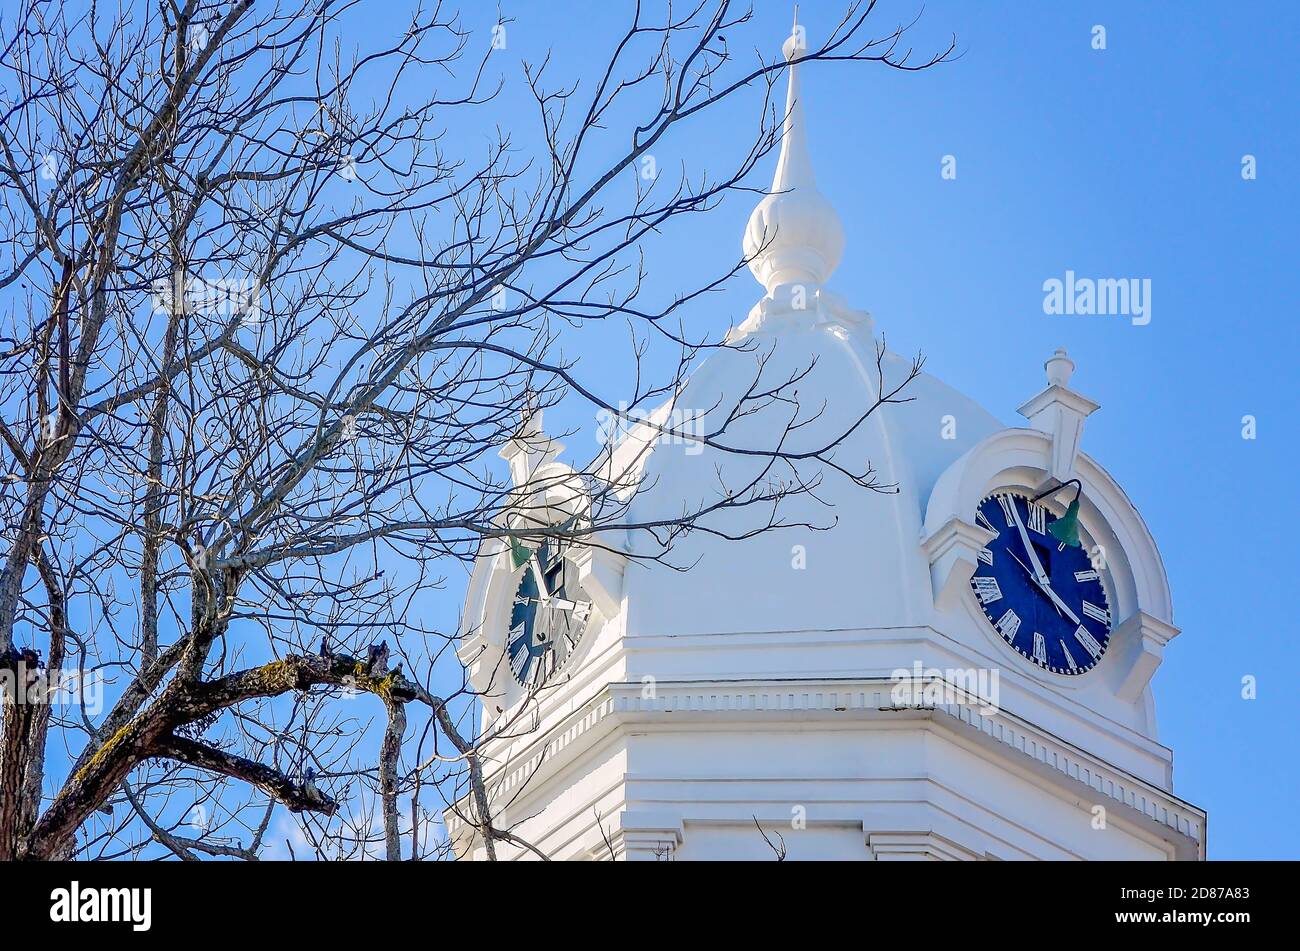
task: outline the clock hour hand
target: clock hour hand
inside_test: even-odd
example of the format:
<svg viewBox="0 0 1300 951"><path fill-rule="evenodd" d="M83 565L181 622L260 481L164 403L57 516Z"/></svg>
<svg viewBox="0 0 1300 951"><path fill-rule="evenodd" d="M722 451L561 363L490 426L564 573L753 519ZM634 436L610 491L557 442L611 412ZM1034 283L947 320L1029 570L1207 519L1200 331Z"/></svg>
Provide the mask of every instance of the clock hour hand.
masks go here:
<svg viewBox="0 0 1300 951"><path fill-rule="evenodd" d="M1010 555L1031 577L1035 584L1049 597L1059 614L1070 619L1077 625L1083 624L1076 614L1069 607L1054 591L1046 581L1037 577L1031 569L1008 549Z"/></svg>
<svg viewBox="0 0 1300 951"><path fill-rule="evenodd" d="M569 630L575 623L579 625L585 623L590 614L592 606L591 602L570 600L556 596L544 601L537 599L530 599L542 609L548 612L547 617L551 619L564 618L563 632L572 646L577 644L570 635Z"/></svg>
<svg viewBox="0 0 1300 951"><path fill-rule="evenodd" d="M534 603L550 612L550 616L556 616L558 612L565 612L566 616L576 617L580 621L584 620L589 613L592 606L591 602L570 600L553 595L550 599L535 598L525 599L519 603Z"/></svg>
<svg viewBox="0 0 1300 951"><path fill-rule="evenodd" d="M1083 624L1080 619L1046 582L1042 586L1044 591L1054 603L1071 621L1077 625Z"/></svg>
<svg viewBox="0 0 1300 951"><path fill-rule="evenodd" d="M1039 579L1031 568L1022 561L1008 546L1007 552L1011 557L1025 572L1033 584L1041 590L1044 589ZM1057 610L1058 614L1064 617L1059 606L1053 601L1053 606Z"/></svg>
<svg viewBox="0 0 1300 951"><path fill-rule="evenodd" d="M566 611L573 613L583 612L590 607L590 602L579 602L557 597L552 597L549 602L554 609Z"/></svg>

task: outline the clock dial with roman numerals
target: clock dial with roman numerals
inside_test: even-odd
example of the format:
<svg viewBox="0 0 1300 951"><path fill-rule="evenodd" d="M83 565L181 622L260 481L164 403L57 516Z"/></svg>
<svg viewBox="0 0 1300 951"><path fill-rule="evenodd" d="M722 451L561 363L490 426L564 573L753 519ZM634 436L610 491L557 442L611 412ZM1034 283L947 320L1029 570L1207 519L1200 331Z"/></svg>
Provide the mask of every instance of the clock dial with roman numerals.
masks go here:
<svg viewBox="0 0 1300 951"><path fill-rule="evenodd" d="M978 555L977 568L971 580L973 593L987 619L1002 640L1028 660L1053 673L1067 676L1080 674L1096 666L1108 646L1113 621L1101 574L1084 548L1064 546L1047 531L1057 517L1043 505L1011 490L994 493L981 502L974 518L980 526L997 534Z"/></svg>
<svg viewBox="0 0 1300 951"><path fill-rule="evenodd" d="M562 666L577 646L590 621L592 605L584 596L578 583L576 566L566 557L564 544L549 539L523 564L511 614L506 646L506 657L513 675L526 688L539 688Z"/></svg>

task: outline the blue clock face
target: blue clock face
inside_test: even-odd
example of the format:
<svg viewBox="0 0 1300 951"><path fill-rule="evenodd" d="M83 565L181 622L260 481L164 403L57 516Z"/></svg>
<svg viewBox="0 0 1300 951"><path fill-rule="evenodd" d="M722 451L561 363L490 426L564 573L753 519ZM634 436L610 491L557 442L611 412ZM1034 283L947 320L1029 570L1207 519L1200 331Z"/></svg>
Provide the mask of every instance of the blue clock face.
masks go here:
<svg viewBox="0 0 1300 951"><path fill-rule="evenodd" d="M978 567L971 580L972 589L990 623L1005 642L1030 661L1051 672L1063 675L1079 675L1097 664L1108 646L1112 624L1110 609L1100 574L1083 547L1067 547L1047 532L1056 517L1043 506L1013 492L998 492L982 500L976 514L977 524L997 534L979 554Z"/></svg>
<svg viewBox="0 0 1300 951"><path fill-rule="evenodd" d="M561 666L576 647L590 619L591 603L583 600L574 565L564 557L563 547L549 540L541 546L523 566L512 609L506 654L512 672L519 683L527 687L539 687Z"/></svg>

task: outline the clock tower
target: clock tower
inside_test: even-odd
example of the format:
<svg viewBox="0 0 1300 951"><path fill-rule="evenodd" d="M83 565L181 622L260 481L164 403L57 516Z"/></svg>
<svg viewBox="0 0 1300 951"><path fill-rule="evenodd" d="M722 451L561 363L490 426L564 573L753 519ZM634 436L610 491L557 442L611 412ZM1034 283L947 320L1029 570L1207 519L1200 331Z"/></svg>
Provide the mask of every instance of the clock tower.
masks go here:
<svg viewBox="0 0 1300 951"><path fill-rule="evenodd" d="M799 401L826 409L798 433L812 445L847 431L842 458L870 459L890 495L869 491L827 466L816 494L789 498L786 523L835 523L824 531L769 531L739 541L695 531L673 549L679 572L648 558L634 534L583 539L590 477L628 486L628 522L667 520L726 480L753 479L755 458L662 440L652 426L633 427L612 449L607 472L575 473L535 413L503 450L517 491L495 537L484 542L469 584L459 652L480 699L484 796L491 807L496 857L594 860L823 859L1063 859L1196 860L1205 858L1206 814L1173 792L1172 753L1158 738L1151 680L1177 631L1160 551L1138 512L1116 480L1082 448L1085 422L1100 406L1073 387L1074 362L1060 349L1045 362L1045 384L1018 409L1025 423L1008 428L975 402L923 372L907 382L908 403L885 403L854 427L867 408L910 376L911 363L878 345L871 318L826 289L845 249L839 215L815 184L795 66L791 65L781 150L772 187L750 216L743 247L765 295L661 414L693 408L726 415L754 379L758 359L774 375L801 372ZM487 857L475 797L468 795L444 813L448 831L462 860ZM728 432L737 444L781 426L759 413Z"/></svg>

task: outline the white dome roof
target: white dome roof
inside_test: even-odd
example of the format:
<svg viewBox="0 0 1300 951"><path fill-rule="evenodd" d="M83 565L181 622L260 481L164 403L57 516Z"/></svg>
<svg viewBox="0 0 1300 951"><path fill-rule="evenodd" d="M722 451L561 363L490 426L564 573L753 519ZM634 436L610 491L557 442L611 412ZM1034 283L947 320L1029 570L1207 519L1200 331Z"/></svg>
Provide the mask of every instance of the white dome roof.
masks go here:
<svg viewBox="0 0 1300 951"><path fill-rule="evenodd" d="M697 370L672 405L655 420L694 432L714 432L761 375L766 390L794 377L800 425L782 449L796 453L820 449L851 429L852 434L834 449L832 466L813 458L798 464L798 480L817 488L785 499L775 513L782 528L734 541L768 522L772 506L763 502L724 509L703 518L699 530L675 541L668 561L691 569L685 572L634 558L626 573L627 635L677 634L848 629L917 623L918 590L930 590L929 565L919 546L926 504L937 478L958 457L1002 426L989 412L934 378L922 373L899 395L911 402L884 405L856 426L878 397L881 374L886 392L906 380L912 362L887 352L878 371L870 318L822 289L843 252L844 235L836 210L817 189L807 148L796 66L791 64L781 152L772 189L750 216L743 248L767 294L729 338L733 346L719 351ZM759 479L792 482L797 478L786 463L662 438L646 452L647 429L631 436L615 455L614 469L643 467L642 488L631 503L627 521L644 524L706 509ZM776 400L728 425L721 442L730 447L761 452L774 449L794 410L790 400ZM861 474L869 463L888 494L863 488L834 466ZM633 554L655 555L654 540L633 532ZM955 438L945 438L944 418L955 419ZM786 61L797 62L796 45L786 41Z"/></svg>
<svg viewBox="0 0 1300 951"><path fill-rule="evenodd" d="M919 545L926 503L937 478L955 459L1001 426L989 412L933 377L922 373L905 388L912 402L882 406L833 452L834 462L856 473L872 463L878 482L898 486L888 495L857 486L849 477L814 460L800 464L801 478L820 482L815 491L785 499L777 513L782 525L813 524L827 530L789 527L737 541L709 533L741 534L766 522L770 507L762 504L725 510L703 520L703 529L677 541L669 557L673 564L692 566L685 572L634 559L626 574L628 635L847 629L917 623L918 589L929 590L929 567ZM801 419L822 413L786 447L794 452L818 448L850 428L877 398L875 347L867 322L850 331L836 323L795 326L784 320L746 337L747 350L721 350L695 373L674 405L687 412L715 406L703 419L704 432L733 407L755 378L760 356L767 356L764 379L781 380L813 364L797 387ZM627 515L632 523L666 518L717 503L724 489L743 487L761 473L767 459L661 440L646 458L643 486ZM729 428L726 445L770 450L789 419L789 404L775 403ZM886 387L897 386L911 370L911 361L889 353L881 363ZM943 418L950 415L957 421L955 439L943 439ZM790 469L779 463L770 476L791 481ZM654 550L642 536L632 551L646 555ZM794 568L798 549L801 545L806 568Z"/></svg>

